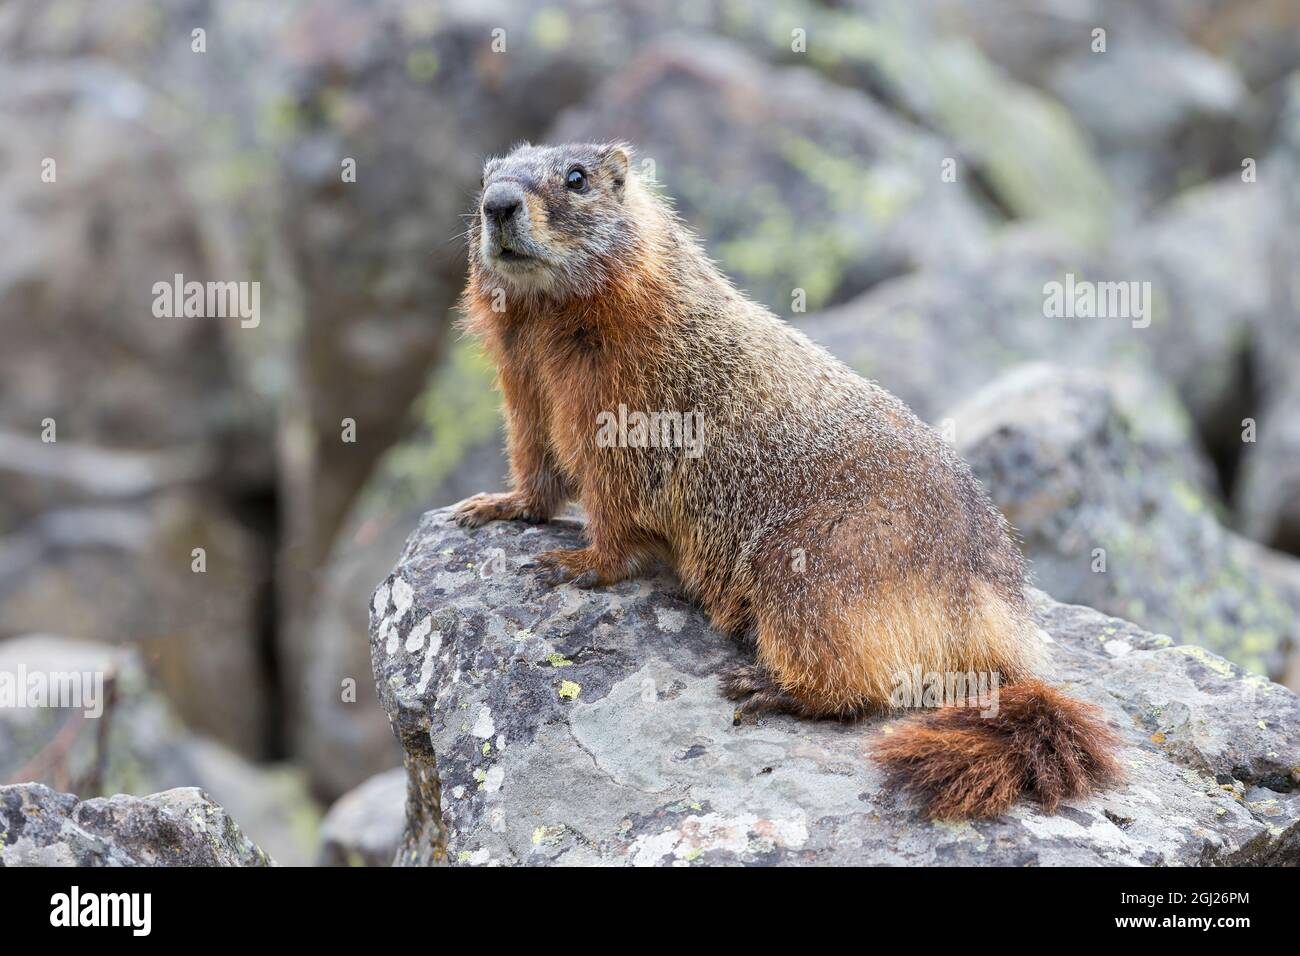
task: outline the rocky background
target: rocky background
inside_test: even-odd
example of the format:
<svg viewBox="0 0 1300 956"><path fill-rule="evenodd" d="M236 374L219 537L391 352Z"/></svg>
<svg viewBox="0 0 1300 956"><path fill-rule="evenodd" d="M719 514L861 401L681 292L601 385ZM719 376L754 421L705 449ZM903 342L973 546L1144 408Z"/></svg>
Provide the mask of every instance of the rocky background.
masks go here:
<svg viewBox="0 0 1300 956"><path fill-rule="evenodd" d="M402 835L403 754L376 693L367 630L374 585L386 579L422 511L501 484L505 467L490 369L452 327L464 269L463 227L484 158L522 140L625 138L735 281L946 430L1019 530L1043 591L1232 662L1233 674L1300 684L1300 6L1285 0L901 0L504 3L491 0L7 0L0 16L0 340L0 671L98 669L110 675L114 700L99 722L49 710L0 709L0 783L49 785L0 790L10 827L33 806L74 819L228 812L240 825L206 850L218 860L384 864ZM1045 317L1043 289L1066 277L1152 283L1151 323ZM261 319L154 317L152 285L179 273L195 281L260 281ZM57 859L152 859L147 848L64 847ZM1228 759L1204 765L1244 786L1291 790L1286 773L1235 775ZM1173 861L1218 853L1142 847Z"/></svg>

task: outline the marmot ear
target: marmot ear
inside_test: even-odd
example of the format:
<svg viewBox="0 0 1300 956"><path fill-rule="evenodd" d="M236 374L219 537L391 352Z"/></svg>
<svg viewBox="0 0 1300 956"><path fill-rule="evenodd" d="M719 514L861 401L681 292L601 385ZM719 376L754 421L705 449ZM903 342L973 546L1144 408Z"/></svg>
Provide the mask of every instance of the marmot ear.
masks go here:
<svg viewBox="0 0 1300 956"><path fill-rule="evenodd" d="M616 194L621 198L626 184L630 163L630 147L623 144L613 144L606 148L601 163L601 169L608 177Z"/></svg>

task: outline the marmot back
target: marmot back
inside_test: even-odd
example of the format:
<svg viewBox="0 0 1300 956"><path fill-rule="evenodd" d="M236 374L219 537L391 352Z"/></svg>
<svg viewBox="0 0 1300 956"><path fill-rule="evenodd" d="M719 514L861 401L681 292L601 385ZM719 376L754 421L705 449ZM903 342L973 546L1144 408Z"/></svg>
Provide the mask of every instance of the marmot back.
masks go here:
<svg viewBox="0 0 1300 956"><path fill-rule="evenodd" d="M745 714L774 709L812 717L849 717L915 703L898 695L919 677L968 678L997 692L996 716L988 706L942 708L886 738L875 751L893 778L923 795L932 814L950 816L997 815L1026 793L1048 807L1117 780L1113 736L1093 712L1038 681L1042 645L1025 606L1023 562L1011 532L963 461L897 398L860 377L803 335L739 293L708 259L669 206L632 172L627 146L596 144L521 148L486 164L478 211L470 227L470 279L462 303L469 329L483 341L497 363L506 409L513 490L462 501L458 518L469 526L495 519L546 520L571 497L580 500L588 516L589 547L537 556L549 580L591 587L633 576L656 558L668 561L718 629L753 645L756 660L724 676L723 689Z"/></svg>

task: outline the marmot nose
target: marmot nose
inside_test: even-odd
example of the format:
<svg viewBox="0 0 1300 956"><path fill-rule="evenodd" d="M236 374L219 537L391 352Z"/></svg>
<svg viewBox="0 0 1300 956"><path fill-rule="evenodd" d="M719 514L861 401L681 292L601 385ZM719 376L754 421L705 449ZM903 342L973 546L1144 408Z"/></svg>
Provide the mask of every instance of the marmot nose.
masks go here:
<svg viewBox="0 0 1300 956"><path fill-rule="evenodd" d="M488 187L483 196L482 207L484 215L502 225L514 218L523 203L523 190L514 182L497 182Z"/></svg>

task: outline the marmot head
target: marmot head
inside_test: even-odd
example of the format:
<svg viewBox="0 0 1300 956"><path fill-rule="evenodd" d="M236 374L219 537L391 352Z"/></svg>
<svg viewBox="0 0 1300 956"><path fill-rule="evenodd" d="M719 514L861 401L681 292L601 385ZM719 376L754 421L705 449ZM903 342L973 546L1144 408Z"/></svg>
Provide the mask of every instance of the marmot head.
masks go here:
<svg viewBox="0 0 1300 956"><path fill-rule="evenodd" d="M636 255L638 227L628 197L637 189L630 172L630 149L623 144L573 144L541 147L524 144L502 157L492 158L485 164L477 206L468 231L471 275L481 288L503 287L509 292L537 293L559 298L585 297L596 294Z"/></svg>

